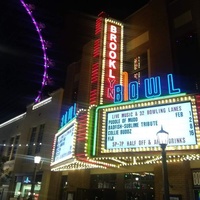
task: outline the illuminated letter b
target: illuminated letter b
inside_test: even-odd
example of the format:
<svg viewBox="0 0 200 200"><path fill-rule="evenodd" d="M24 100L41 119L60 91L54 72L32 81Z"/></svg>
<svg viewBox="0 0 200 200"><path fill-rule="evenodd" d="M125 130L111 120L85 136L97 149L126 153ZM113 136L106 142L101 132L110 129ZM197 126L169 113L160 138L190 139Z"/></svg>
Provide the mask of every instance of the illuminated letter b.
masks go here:
<svg viewBox="0 0 200 200"><path fill-rule="evenodd" d="M116 26L111 25L110 30L112 33L117 33L117 29Z"/></svg>
<svg viewBox="0 0 200 200"><path fill-rule="evenodd" d="M124 94L123 90L123 86L122 86L118 84L119 85L115 85L114 88L114 103L119 103L123 101L123 97L124 96L123 92Z"/></svg>

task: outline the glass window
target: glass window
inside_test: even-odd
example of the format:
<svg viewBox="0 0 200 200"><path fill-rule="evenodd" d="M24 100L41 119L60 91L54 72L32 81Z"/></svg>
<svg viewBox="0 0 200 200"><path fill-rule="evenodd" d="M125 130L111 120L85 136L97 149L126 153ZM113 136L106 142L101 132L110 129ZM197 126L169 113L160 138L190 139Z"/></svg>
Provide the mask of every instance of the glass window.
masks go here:
<svg viewBox="0 0 200 200"><path fill-rule="evenodd" d="M28 149L27 155L28 153L28 155L32 155L33 151L33 147L35 142L36 137L36 133L37 129L38 128L34 127L33 126L30 139Z"/></svg>
<svg viewBox="0 0 200 200"><path fill-rule="evenodd" d="M14 143L14 137L13 137L10 139L9 146L8 150L7 155L9 159L10 160L12 156L12 154Z"/></svg>
<svg viewBox="0 0 200 200"><path fill-rule="evenodd" d="M140 85L142 79L148 78L148 52L146 52L134 57L133 57L128 61L130 62L125 63L124 68L124 72L125 70L128 74L129 83L133 81L137 81Z"/></svg>
<svg viewBox="0 0 200 200"><path fill-rule="evenodd" d="M140 85L141 81L141 78L143 78L143 79L148 77L148 65L147 52L143 54L134 58L133 69L133 75L132 73L130 78L133 80L136 80Z"/></svg>
<svg viewBox="0 0 200 200"><path fill-rule="evenodd" d="M3 155L4 154L5 148L6 140L2 140L2 145L0 145L0 155Z"/></svg>
<svg viewBox="0 0 200 200"><path fill-rule="evenodd" d="M91 178L91 188L94 189L115 189L116 181L116 174L100 174L96 175L92 175Z"/></svg>
<svg viewBox="0 0 200 200"><path fill-rule="evenodd" d="M45 126L45 124L41 124L39 130L37 141L35 152L35 153L39 153L40 151L43 139L44 132Z"/></svg>
<svg viewBox="0 0 200 200"><path fill-rule="evenodd" d="M15 159L16 152L19 144L20 135L17 135L15 138L13 149L12 156L11 155L11 160Z"/></svg>
<svg viewBox="0 0 200 200"><path fill-rule="evenodd" d="M126 200L137 199L146 200L146 199L150 200L154 200L154 174L152 173L126 173L124 176L124 182L125 180L124 188L126 191Z"/></svg>

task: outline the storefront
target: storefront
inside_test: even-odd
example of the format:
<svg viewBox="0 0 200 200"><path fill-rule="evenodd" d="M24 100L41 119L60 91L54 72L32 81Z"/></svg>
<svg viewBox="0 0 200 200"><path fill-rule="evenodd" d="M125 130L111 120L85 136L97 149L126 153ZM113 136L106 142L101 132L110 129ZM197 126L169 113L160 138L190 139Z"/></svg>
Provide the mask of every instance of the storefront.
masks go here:
<svg viewBox="0 0 200 200"><path fill-rule="evenodd" d="M119 184L122 189L123 190L120 190L121 195L123 195L125 200L131 200L135 199L146 200L146 199L151 200L155 199L154 182L154 175L153 173L149 173L143 172L145 173L133 173L111 174L96 174L90 175L90 187L88 188L77 188L77 190L72 192L73 191L67 191L67 185L64 183L67 177L63 176L63 182L62 198L60 199L66 200L70 199L83 200L88 199L105 200L116 199L116 196L119 195ZM117 177L122 177L122 180L118 180L120 179Z"/></svg>
<svg viewBox="0 0 200 200"><path fill-rule="evenodd" d="M15 183L16 184L14 193L14 197L20 197L26 199L28 199L29 195L30 195L31 187L33 183L32 180L33 180L33 176L31 175L18 175L20 176L16 176ZM34 185L34 194L35 200L37 200L39 195L39 192L41 188L42 174L37 174Z"/></svg>

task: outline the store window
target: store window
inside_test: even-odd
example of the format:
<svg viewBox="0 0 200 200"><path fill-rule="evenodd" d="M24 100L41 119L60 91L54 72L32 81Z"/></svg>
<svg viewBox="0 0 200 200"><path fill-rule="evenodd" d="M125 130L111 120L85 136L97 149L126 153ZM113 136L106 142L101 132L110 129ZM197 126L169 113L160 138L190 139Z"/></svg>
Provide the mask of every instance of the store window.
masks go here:
<svg viewBox="0 0 200 200"><path fill-rule="evenodd" d="M148 77L148 61L147 52L144 53L134 58L133 69L133 73L131 79L132 77L134 81L135 79L140 85L142 77L143 79Z"/></svg>
<svg viewBox="0 0 200 200"><path fill-rule="evenodd" d="M89 194L89 198L87 199L104 200L116 199L116 179L117 175L115 174L98 174L94 175L91 175L91 184ZM85 191L82 192L86 193Z"/></svg>
<svg viewBox="0 0 200 200"><path fill-rule="evenodd" d="M129 82L136 81L140 84L145 78L148 78L148 51L145 52L137 56L132 57L126 64L125 62L124 68L124 72L125 70L128 74L128 76Z"/></svg>
<svg viewBox="0 0 200 200"><path fill-rule="evenodd" d="M33 177L29 175L24 175L26 176L17 176L15 182L16 180L16 183L14 195L16 198L19 197L24 199L28 199L29 195L30 197L31 186L33 179ZM42 176L41 174L37 174L36 177L34 187L34 200L37 200L39 196L39 193L41 189L41 184Z"/></svg>
<svg viewBox="0 0 200 200"><path fill-rule="evenodd" d="M91 178L91 188L94 189L115 189L116 181L116 174L100 174L96 175L92 175Z"/></svg>
<svg viewBox="0 0 200 200"><path fill-rule="evenodd" d="M10 161L12 157L13 148L14 144L14 138L13 136L10 140L9 145L7 157L8 155L9 159Z"/></svg>
<svg viewBox="0 0 200 200"><path fill-rule="evenodd" d="M41 124L39 128L39 131L37 141L35 152L36 154L40 152L41 147L43 139L44 132L45 126L45 124Z"/></svg>
<svg viewBox="0 0 200 200"><path fill-rule="evenodd" d="M2 140L2 145L0 145L0 155L3 155L5 151L5 145L6 147L5 143L6 145L6 140Z"/></svg>
<svg viewBox="0 0 200 200"><path fill-rule="evenodd" d="M17 137L12 137L9 142L9 148L8 146L7 156L9 159L10 160L14 160L15 158L16 153L19 143L19 141L20 135L15 136ZM3 149L2 152L3 154ZM3 146L4 148L4 145Z"/></svg>
<svg viewBox="0 0 200 200"><path fill-rule="evenodd" d="M13 151L11 156L11 160L14 160L15 158L15 157L19 143L20 135L17 135L15 138L14 142Z"/></svg>
<svg viewBox="0 0 200 200"><path fill-rule="evenodd" d="M124 188L126 192L126 200L132 200L132 199L136 200L140 199L141 200L146 200L146 199L150 200L154 200L154 174L152 173L126 173L124 176Z"/></svg>
<svg viewBox="0 0 200 200"><path fill-rule="evenodd" d="M30 139L28 149L27 155L28 153L28 155L32 155L33 151L33 147L35 142L36 135L37 127L33 127L32 130Z"/></svg>

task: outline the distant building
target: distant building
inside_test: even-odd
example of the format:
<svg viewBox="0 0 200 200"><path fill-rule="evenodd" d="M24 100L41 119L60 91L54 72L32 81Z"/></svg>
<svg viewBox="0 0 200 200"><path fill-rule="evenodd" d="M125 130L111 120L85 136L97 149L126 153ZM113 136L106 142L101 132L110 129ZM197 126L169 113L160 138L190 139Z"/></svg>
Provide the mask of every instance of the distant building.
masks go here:
<svg viewBox="0 0 200 200"><path fill-rule="evenodd" d="M54 173L51 173L49 165L50 165L51 152L54 135L59 126L60 122L60 115L63 96L63 89L60 89L50 94L50 97L44 100L39 103L27 106L27 111L23 114L12 119L0 125L1 151L1 155L2 155L8 158L8 160L4 165L3 170L6 171L6 170L10 172L11 178L7 184L2 184L1 187L1 200L8 199L11 197L16 197L19 195L24 198L27 198L30 192L33 181L34 160L34 156L42 156L42 162L38 167L36 177L35 190L36 196L40 193L41 198L45 199L52 192L49 189L51 184L55 184L52 177ZM56 191L51 197L55 195L54 200L56 197ZM45 184L40 184L45 181Z"/></svg>

